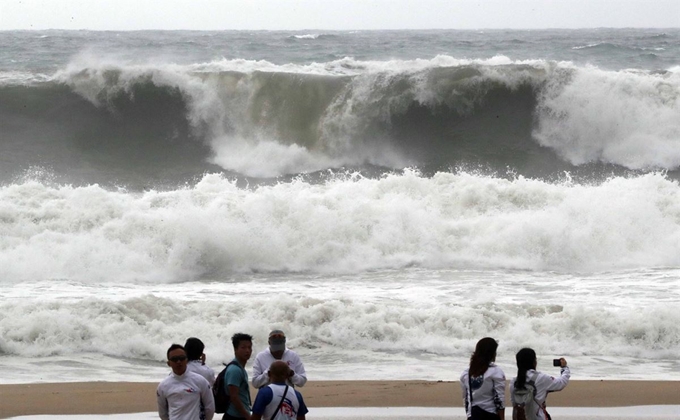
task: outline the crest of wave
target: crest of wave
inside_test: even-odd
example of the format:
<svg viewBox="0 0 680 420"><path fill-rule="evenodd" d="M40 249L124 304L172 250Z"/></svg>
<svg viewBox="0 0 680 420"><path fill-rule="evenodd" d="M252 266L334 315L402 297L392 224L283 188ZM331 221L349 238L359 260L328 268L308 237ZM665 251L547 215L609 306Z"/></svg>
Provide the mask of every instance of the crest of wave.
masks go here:
<svg viewBox="0 0 680 420"><path fill-rule="evenodd" d="M632 169L674 169L680 167L680 73L672 71L661 74L631 71L606 71L591 67L585 67L566 72L558 71L550 78L540 97L537 111L538 125L534 133L539 143L555 150L566 160L576 165L592 162L612 163Z"/></svg>

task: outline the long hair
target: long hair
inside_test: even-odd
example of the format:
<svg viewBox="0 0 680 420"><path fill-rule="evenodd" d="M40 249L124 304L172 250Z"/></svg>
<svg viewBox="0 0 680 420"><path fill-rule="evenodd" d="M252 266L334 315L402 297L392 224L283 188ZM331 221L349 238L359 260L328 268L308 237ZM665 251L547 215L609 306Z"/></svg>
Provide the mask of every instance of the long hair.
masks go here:
<svg viewBox="0 0 680 420"><path fill-rule="evenodd" d="M534 350L530 348L522 348L516 355L516 360L518 369L517 378L515 384L515 389L525 389L526 377L528 370L535 368L536 354Z"/></svg>
<svg viewBox="0 0 680 420"><path fill-rule="evenodd" d="M494 338L486 337L478 341L474 352L471 357L470 361L469 376L472 377L477 377L483 375L489 367L490 363L495 361L498 344Z"/></svg>

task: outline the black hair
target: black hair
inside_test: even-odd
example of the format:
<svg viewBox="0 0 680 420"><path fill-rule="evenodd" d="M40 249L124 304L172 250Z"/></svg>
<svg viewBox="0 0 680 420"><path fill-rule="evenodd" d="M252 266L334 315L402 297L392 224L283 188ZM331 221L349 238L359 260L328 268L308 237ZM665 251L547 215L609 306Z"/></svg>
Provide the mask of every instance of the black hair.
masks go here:
<svg viewBox="0 0 680 420"><path fill-rule="evenodd" d="M471 357L470 361L469 376L472 377L477 377L483 375L489 367L490 363L495 360L498 344L495 339L486 336L478 341L474 352Z"/></svg>
<svg viewBox="0 0 680 420"><path fill-rule="evenodd" d="M238 348L241 341L248 341L252 342L252 336L248 334L241 333L237 333L233 335L231 339L233 346L234 349Z"/></svg>
<svg viewBox="0 0 680 420"><path fill-rule="evenodd" d="M166 357L170 358L169 357L170 352L175 351L173 350L181 349L185 351L186 354L186 350L185 349L182 345L178 344L172 344L168 349L166 353Z"/></svg>
<svg viewBox="0 0 680 420"><path fill-rule="evenodd" d="M186 340L184 347L189 361L195 360L199 360L204 351L205 347L203 342L199 339L195 337L191 337Z"/></svg>
<svg viewBox="0 0 680 420"><path fill-rule="evenodd" d="M516 359L518 370L517 376L515 384L515 389L525 389L526 377L528 370L535 368L536 358L536 354L534 350L530 348L522 348L516 355Z"/></svg>

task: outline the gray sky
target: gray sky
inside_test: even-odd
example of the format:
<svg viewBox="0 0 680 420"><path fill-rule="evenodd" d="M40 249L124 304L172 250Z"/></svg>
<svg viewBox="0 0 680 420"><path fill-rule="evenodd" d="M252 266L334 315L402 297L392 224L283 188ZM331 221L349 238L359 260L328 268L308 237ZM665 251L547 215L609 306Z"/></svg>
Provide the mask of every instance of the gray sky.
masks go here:
<svg viewBox="0 0 680 420"><path fill-rule="evenodd" d="M294 30L311 29L429 29L543 28L642 27L680 27L680 0L0 0L0 30L13 29L83 29L106 30L173 29L213 30L218 29L286 29Z"/></svg>

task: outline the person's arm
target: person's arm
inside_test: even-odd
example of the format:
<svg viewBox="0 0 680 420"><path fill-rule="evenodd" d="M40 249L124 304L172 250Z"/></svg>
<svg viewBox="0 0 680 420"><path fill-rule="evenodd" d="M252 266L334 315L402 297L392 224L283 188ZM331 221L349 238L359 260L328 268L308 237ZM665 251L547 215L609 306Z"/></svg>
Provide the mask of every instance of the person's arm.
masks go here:
<svg viewBox="0 0 680 420"><path fill-rule="evenodd" d="M203 369L205 370L208 382L211 387L213 386L216 379L216 375L214 370L208 366L207 365L203 365Z"/></svg>
<svg viewBox="0 0 680 420"><path fill-rule="evenodd" d="M169 412L168 403L167 399L161 390L159 385L157 389L157 402L158 412L160 419L165 420L169 420Z"/></svg>
<svg viewBox="0 0 680 420"><path fill-rule="evenodd" d="M202 384L204 385L201 390L201 401L203 405L204 410L205 420L212 420L214 416L215 412L215 406L214 397L212 392L211 387L207 380Z"/></svg>
<svg viewBox="0 0 680 420"><path fill-rule="evenodd" d="M464 404L464 408L467 414L469 410L469 404L467 388L468 388L466 370L462 373L460 378L461 394Z"/></svg>
<svg viewBox="0 0 680 420"><path fill-rule="evenodd" d="M273 397L273 392L270 387L266 387L259 390L257 394L253 405L252 410L251 420L261 420L261 419L268 404L272 401Z"/></svg>
<svg viewBox="0 0 680 420"><path fill-rule="evenodd" d="M228 389L231 403L239 413L244 419L249 420L251 415L247 410L240 399L239 391L239 387L232 385L228 385Z"/></svg>
<svg viewBox="0 0 680 420"><path fill-rule="evenodd" d="M254 388L261 388L269 383L268 370L268 366L264 366L263 360L264 358L262 352L256 356L253 366L253 377L251 382Z"/></svg>
<svg viewBox="0 0 680 420"><path fill-rule="evenodd" d="M509 392L511 400L510 402L513 408L512 413L512 420L517 420L517 413L515 408L514 395L513 396L514 388L514 380L512 380L511 379L509 388L510 388Z"/></svg>
<svg viewBox="0 0 680 420"><path fill-rule="evenodd" d="M298 387L302 387L306 384L307 380L305 369L303 364L301 360L296 353L295 356L292 370L293 374L290 378L290 380L294 385Z"/></svg>
<svg viewBox="0 0 680 420"><path fill-rule="evenodd" d="M496 412L501 420L504 420L505 416L505 397L506 379L503 371L496 366L493 379L494 389L494 401L496 408Z"/></svg>
<svg viewBox="0 0 680 420"><path fill-rule="evenodd" d="M562 358L561 361L562 366L561 369L561 375L555 378L551 378L551 381L548 386L547 390L548 392L553 391L559 391L565 388L569 382L570 378L570 370L566 363L566 360Z"/></svg>
<svg viewBox="0 0 680 420"><path fill-rule="evenodd" d="M308 413L308 409L301 394L296 390L294 390L295 393L299 402L299 407L297 415L296 420L305 420L306 414Z"/></svg>

